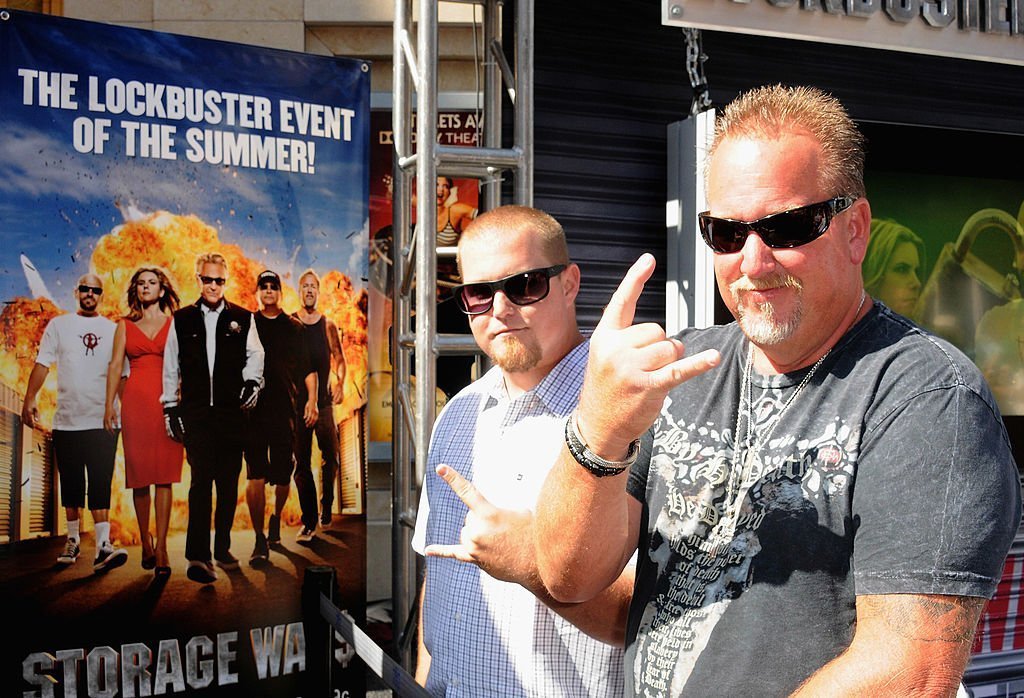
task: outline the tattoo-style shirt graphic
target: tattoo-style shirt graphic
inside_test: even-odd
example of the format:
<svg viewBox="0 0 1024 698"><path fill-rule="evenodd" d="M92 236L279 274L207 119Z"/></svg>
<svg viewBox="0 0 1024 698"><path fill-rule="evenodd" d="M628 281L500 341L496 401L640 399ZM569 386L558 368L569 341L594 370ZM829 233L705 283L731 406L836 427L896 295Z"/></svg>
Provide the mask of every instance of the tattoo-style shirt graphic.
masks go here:
<svg viewBox="0 0 1024 698"><path fill-rule="evenodd" d="M1020 491L1012 455L991 394L968 359L879 305L842 337L821 365L778 376L745 375L747 342L735 324L681 333L688 355L713 347L723 354L719 367L672 390L646 439L626 490L642 504L637 578L627 626L627 696L787 695L849 645L855 628L857 595L904 593L988 596L995 590L1003 555L986 553L990 535L1009 545L1019 521L1013 515ZM999 522L994 528L976 525L983 510Z"/></svg>
<svg viewBox="0 0 1024 698"><path fill-rule="evenodd" d="M658 591L642 615L635 670L654 695L679 695L710 635L729 603L750 586L754 561L762 549L758 531L767 517L817 517L815 501L844 495L853 473L857 432L837 419L813 440L800 440L780 433L755 450L756 436L770 430L793 386L765 388L749 410L745 399L740 409L753 416L754 429L743 429L749 420L740 418L740 452L734 452L735 428L715 429L677 420L668 401L655 430L648 489L665 502L649 542L648 555L662 566Z"/></svg>

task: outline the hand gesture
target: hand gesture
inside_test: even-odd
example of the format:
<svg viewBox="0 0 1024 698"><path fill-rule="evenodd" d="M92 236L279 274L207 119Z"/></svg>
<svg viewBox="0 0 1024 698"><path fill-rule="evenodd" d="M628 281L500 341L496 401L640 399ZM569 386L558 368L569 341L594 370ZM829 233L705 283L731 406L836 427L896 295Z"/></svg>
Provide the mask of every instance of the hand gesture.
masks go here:
<svg viewBox="0 0 1024 698"><path fill-rule="evenodd" d="M525 585L529 580L536 576L532 529L533 515L527 510L517 511L501 509L494 506L467 480L449 466L439 465L436 472L469 508L460 537L460 543L456 545L429 545L425 551L427 556L450 558L474 564L496 579Z"/></svg>
<svg viewBox="0 0 1024 698"><path fill-rule="evenodd" d="M654 269L654 257L645 253L629 269L607 306L592 336L588 364L577 413L577 424L591 451L609 460L623 460L631 442L642 435L655 420L669 391L679 384L716 366L721 358L717 350L708 350L686 359L681 341L667 337L663 328L653 323L633 325L638 299Z"/></svg>

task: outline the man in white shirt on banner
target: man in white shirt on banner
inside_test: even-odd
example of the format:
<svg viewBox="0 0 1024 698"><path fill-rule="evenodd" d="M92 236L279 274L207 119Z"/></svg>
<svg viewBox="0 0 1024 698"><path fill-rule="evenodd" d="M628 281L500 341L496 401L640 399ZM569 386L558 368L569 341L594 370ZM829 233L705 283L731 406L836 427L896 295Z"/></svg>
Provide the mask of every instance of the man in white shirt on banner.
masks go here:
<svg viewBox="0 0 1024 698"><path fill-rule="evenodd" d="M464 283L454 289L455 300L468 318L476 342L497 366L452 398L439 416L433 434L413 548L427 556L422 602L417 680L436 696L621 696L623 688L622 630L633 583L630 568L602 595L589 604L558 604L546 593L537 573L532 537L532 512L538 492L561 447L566 416L576 406L589 347L578 330L574 311L581 271L570 261L562 227L546 213L530 208L508 205L481 215L468 226L459 242L458 263Z"/></svg>
<svg viewBox="0 0 1024 698"><path fill-rule="evenodd" d="M45 327L35 364L29 378L22 410L22 422L34 429L40 420L36 399L52 364L57 364L57 407L53 420L53 448L60 481L61 496L68 524L68 537L57 561L65 566L75 563L80 553L82 510L85 506L88 486L88 502L95 526L96 554L93 567L97 574L125 564L128 552L113 547L110 538L109 512L117 436L106 431L103 424L106 390L106 368L111 356L115 324L96 312L103 292L102 280L94 274L84 274L73 292L78 306L77 313L55 316Z"/></svg>

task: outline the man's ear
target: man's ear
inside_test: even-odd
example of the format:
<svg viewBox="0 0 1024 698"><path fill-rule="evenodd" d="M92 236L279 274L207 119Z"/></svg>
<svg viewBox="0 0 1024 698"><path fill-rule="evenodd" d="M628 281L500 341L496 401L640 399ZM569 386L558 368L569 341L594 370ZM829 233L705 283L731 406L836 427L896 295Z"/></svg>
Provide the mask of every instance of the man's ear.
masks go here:
<svg viewBox="0 0 1024 698"><path fill-rule="evenodd" d="M570 263L565 270L561 273L560 278L562 284L563 292L570 302L574 302L579 292L581 273L578 265L574 263Z"/></svg>
<svg viewBox="0 0 1024 698"><path fill-rule="evenodd" d="M851 207L849 211L849 220L847 228L848 240L852 263L858 266L862 263L866 255L870 235L871 219L871 211L870 204L866 197L860 197Z"/></svg>

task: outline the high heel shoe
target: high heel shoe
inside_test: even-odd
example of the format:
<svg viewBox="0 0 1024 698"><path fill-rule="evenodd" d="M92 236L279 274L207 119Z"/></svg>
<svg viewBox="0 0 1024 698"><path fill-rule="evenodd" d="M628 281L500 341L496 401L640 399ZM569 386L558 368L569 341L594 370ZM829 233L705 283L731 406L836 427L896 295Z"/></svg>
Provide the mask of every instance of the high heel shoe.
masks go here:
<svg viewBox="0 0 1024 698"><path fill-rule="evenodd" d="M161 551L154 551L154 574L156 579L162 581L166 580L172 574L172 569L169 565L168 556L166 550L161 549Z"/></svg>
<svg viewBox="0 0 1024 698"><path fill-rule="evenodd" d="M141 561L141 567L146 570L150 570L156 568L157 558L151 533L146 533L149 543L149 548L153 551L149 556L143 554Z"/></svg>

